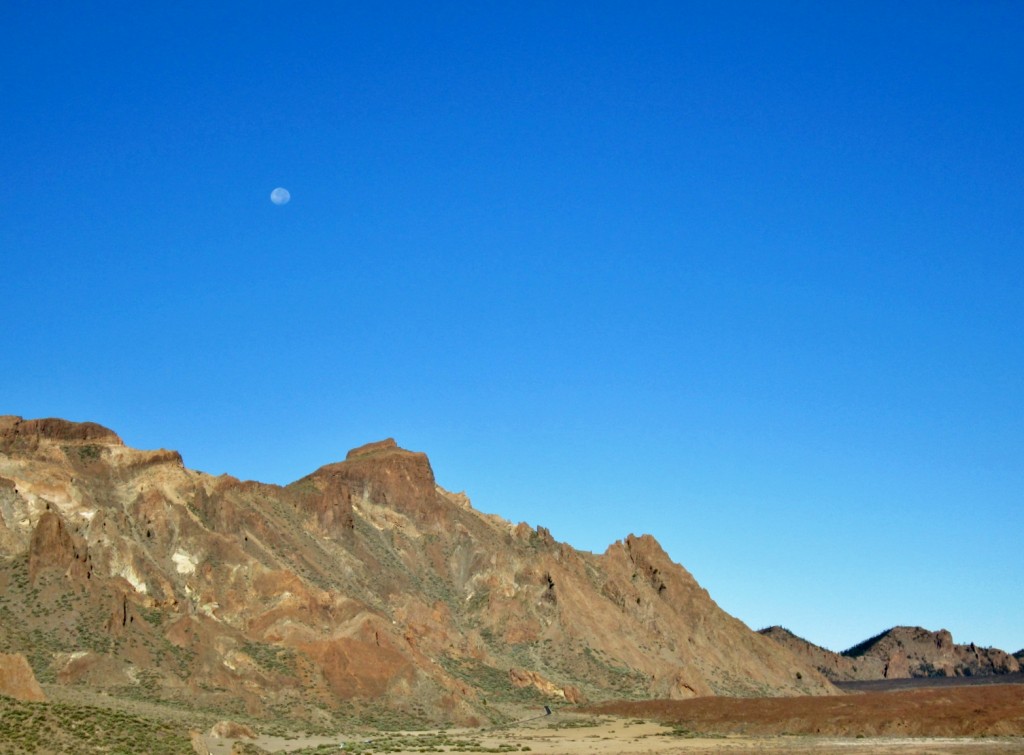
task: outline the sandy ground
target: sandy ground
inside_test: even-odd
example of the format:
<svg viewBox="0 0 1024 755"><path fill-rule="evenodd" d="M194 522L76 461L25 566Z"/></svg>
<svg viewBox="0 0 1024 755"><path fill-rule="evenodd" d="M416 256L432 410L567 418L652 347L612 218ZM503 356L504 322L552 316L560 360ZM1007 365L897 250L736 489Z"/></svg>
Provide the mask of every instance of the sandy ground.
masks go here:
<svg viewBox="0 0 1024 755"><path fill-rule="evenodd" d="M828 736L721 736L717 737L679 736L671 727L653 722L608 717L561 716L557 714L539 724L487 731L446 729L443 734L452 739L470 740L476 743L479 752L492 751L502 745L517 745L521 751L549 755L582 755L586 753L614 755L670 755L674 753L814 753L822 755L829 753L858 753L907 754L916 753L988 755L992 753L1024 753L1024 737L974 738L886 737L849 738ZM250 742L269 752L288 752L328 744L338 744L340 753L344 751L341 745L348 742L365 743L372 735L348 736L342 734L337 737L301 737L294 739L260 737ZM229 740L214 740L207 737L211 755L229 755L233 742ZM406 732L402 736L433 736L442 732ZM387 751L413 754L416 749Z"/></svg>
<svg viewBox="0 0 1024 755"><path fill-rule="evenodd" d="M268 752L289 752L331 744L339 751L408 753L428 751L493 752L497 750L566 755L668 755L672 753L855 753L961 755L987 755L991 753L1024 753L1024 684L966 685L948 682L909 689L897 688L826 697L759 698L745 699L716 697L607 703L581 708L564 708L502 728L366 734L340 733L334 737L257 738L249 741ZM233 742L205 737L210 755L230 755Z"/></svg>

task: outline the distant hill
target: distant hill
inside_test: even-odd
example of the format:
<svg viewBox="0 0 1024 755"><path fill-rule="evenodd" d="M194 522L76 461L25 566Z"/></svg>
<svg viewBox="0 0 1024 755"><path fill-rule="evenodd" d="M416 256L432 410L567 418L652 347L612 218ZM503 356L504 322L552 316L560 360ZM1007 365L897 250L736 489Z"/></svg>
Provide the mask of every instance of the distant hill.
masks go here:
<svg viewBox="0 0 1024 755"><path fill-rule="evenodd" d="M945 676L976 676L1015 673L1021 670L1020 658L1001 650L954 643L950 632L943 630L934 632L918 627L893 627L839 654L808 642L781 626L773 626L759 631L795 654L834 682Z"/></svg>
<svg viewBox="0 0 1024 755"><path fill-rule="evenodd" d="M355 717L384 727L449 722L469 725L508 720L524 707L616 698L837 694L835 688L808 662L722 611L684 568L672 562L652 536L627 536L596 556L555 541L545 528L516 524L475 510L466 496L439 488L426 455L401 449L391 440L369 444L285 487L188 470L177 451L132 449L100 424L0 417L0 653L23 654L43 687L60 685L88 692L252 717L300 717L317 724Z"/></svg>

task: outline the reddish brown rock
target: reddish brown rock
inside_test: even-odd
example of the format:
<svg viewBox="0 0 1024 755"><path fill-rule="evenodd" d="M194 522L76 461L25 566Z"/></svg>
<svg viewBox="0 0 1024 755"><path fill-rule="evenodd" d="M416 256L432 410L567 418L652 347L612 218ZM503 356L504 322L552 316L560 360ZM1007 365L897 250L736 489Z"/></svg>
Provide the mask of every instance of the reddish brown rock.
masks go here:
<svg viewBox="0 0 1024 755"><path fill-rule="evenodd" d="M24 655L20 653L14 654L8 654L0 653L0 694L20 700L35 702L45 701L46 697Z"/></svg>
<svg viewBox="0 0 1024 755"><path fill-rule="evenodd" d="M132 628L136 620L136 610L134 604L130 602L127 593L122 593L114 602L104 627L106 632L117 638Z"/></svg>
<svg viewBox="0 0 1024 755"><path fill-rule="evenodd" d="M414 675L414 668L402 654L391 648L353 638L339 638L334 640L313 643L303 646L303 650L316 660L331 691L341 699L377 699L383 697L391 686L401 681L410 682Z"/></svg>
<svg viewBox="0 0 1024 755"><path fill-rule="evenodd" d="M30 579L35 580L43 569L53 568L77 577L87 577L89 570L89 559L86 545L83 539L70 533L63 519L53 511L46 511L40 518L33 532L30 544L28 562Z"/></svg>
<svg viewBox="0 0 1024 755"><path fill-rule="evenodd" d="M397 451L401 450L393 438L389 438L379 441L371 442L350 450L346 455L346 460L351 460L356 458L369 456L380 453Z"/></svg>
<svg viewBox="0 0 1024 755"><path fill-rule="evenodd" d="M885 666L885 678L897 678L939 676L975 676L1018 672L1021 665L1009 654L999 649L981 648L973 644L957 645L947 630L931 631L918 627L899 626L886 631L846 651L844 655L851 658L871 657L880 659Z"/></svg>
<svg viewBox="0 0 1024 755"><path fill-rule="evenodd" d="M934 632L918 627L893 627L841 653L836 653L813 644L778 626L760 630L762 634L785 646L812 665L833 681L860 681L942 676L979 676L1014 673L1022 669L1018 659L1002 650L955 643L950 632L944 629Z"/></svg>
<svg viewBox="0 0 1024 755"><path fill-rule="evenodd" d="M0 417L0 450L11 448L36 447L40 441L107 444L120 446L124 443L112 430L92 422L77 423L55 418L24 420L20 417L9 415Z"/></svg>
<svg viewBox="0 0 1024 755"><path fill-rule="evenodd" d="M400 449L392 438L358 447L349 452L345 461L323 467L313 475L318 478L331 478L335 486L345 481L350 498L372 501L394 509L418 521L431 524L439 524L447 521L447 507L438 491L433 472L426 454Z"/></svg>
<svg viewBox="0 0 1024 755"><path fill-rule="evenodd" d="M562 692L567 702L575 705L580 704L584 704L587 702L586 698L580 690L575 685L566 685L562 687Z"/></svg>
<svg viewBox="0 0 1024 755"><path fill-rule="evenodd" d="M335 469L319 471L287 487L297 507L307 512L320 530L326 534L339 535L346 535L354 530L354 521L351 482L344 474Z"/></svg>

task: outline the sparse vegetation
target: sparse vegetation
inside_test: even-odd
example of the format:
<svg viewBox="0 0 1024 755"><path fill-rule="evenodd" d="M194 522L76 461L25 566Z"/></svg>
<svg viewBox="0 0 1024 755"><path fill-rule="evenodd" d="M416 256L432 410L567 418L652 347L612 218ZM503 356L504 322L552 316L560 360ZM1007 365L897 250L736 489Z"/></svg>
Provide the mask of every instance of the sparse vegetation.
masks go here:
<svg viewBox="0 0 1024 755"><path fill-rule="evenodd" d="M13 755L31 755L43 749L53 752L96 753L134 753L145 752L154 755L175 755L192 751L187 730L167 722L129 713L92 706L61 703L31 703L0 696L0 740L4 752Z"/></svg>
<svg viewBox="0 0 1024 755"><path fill-rule="evenodd" d="M69 460L76 460L82 463L87 464L100 459L103 452L103 447L96 444L85 444L81 445L66 445L61 448Z"/></svg>
<svg viewBox="0 0 1024 755"><path fill-rule="evenodd" d="M342 743L344 752L361 754L406 752L425 753L508 753L532 751L530 747L511 742L507 742L492 746L485 745L480 737L455 737L442 733L423 733L419 734L385 734L347 739L340 737L343 741L338 744L321 745L295 751L303 755L323 755L337 753Z"/></svg>
<svg viewBox="0 0 1024 755"><path fill-rule="evenodd" d="M241 650L265 670L289 676L294 675L296 666L296 654L293 649L285 647L253 642L246 642L241 646Z"/></svg>
<svg viewBox="0 0 1024 755"><path fill-rule="evenodd" d="M489 666L473 659L457 659L445 656L439 659L439 663L449 674L474 686L485 694L485 700L489 700L493 703L516 703L528 705L542 705L547 699L534 686L516 687L511 683L507 669L503 670Z"/></svg>

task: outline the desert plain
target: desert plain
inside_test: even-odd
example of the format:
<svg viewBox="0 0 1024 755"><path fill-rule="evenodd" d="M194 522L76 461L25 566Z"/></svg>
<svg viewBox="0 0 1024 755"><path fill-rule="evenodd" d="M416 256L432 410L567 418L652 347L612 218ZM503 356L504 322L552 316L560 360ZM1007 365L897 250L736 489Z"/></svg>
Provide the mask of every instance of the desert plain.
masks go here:
<svg viewBox="0 0 1024 755"><path fill-rule="evenodd" d="M363 725L306 731L282 721L213 722L215 717L168 706L103 696L88 698L67 687L46 685L48 702L28 702L0 696L0 718L5 732L0 751L6 753L194 753L201 755L263 755L270 752L321 755L328 753L506 753L664 755L675 753L894 753L977 754L1024 752L1024 682L1017 674L1006 683L973 684L963 679L921 680L921 687L894 684L892 689L874 689L826 697L724 698L608 702L592 705L552 707L549 716L543 707L506 708L505 715L520 717L508 724L497 726L386 730Z"/></svg>
<svg viewBox="0 0 1024 755"><path fill-rule="evenodd" d="M967 685L952 683L934 687L852 693L837 697L765 698L752 699L702 698L685 701L639 701L560 709L513 725L486 729L450 729L414 732L355 732L333 736L258 736L246 740L205 736L197 745L215 755L243 752L282 752L321 753L342 751L366 753L471 752L525 752L573 755L587 753L646 755L681 753L1024 753L1024 684Z"/></svg>
<svg viewBox="0 0 1024 755"><path fill-rule="evenodd" d="M1024 686L1019 678L1009 684L966 684L961 680L944 680L912 688L850 693L832 697L734 698L711 697L688 700L634 701L561 709L509 726L486 729L454 729L341 737L253 738L248 751L325 753L330 751L407 753L424 752L527 752L569 755L591 753L646 755L696 752L771 753L1024 753ZM231 753L240 740L206 740L210 753Z"/></svg>
<svg viewBox="0 0 1024 755"><path fill-rule="evenodd" d="M242 736L223 727L189 731L190 751L204 755L229 755L271 753L388 753L459 752L470 753L525 752L572 755L587 753L646 755L681 753L1024 753L1024 683L1016 676L1011 683L971 684L969 680L924 680L919 688L896 684L892 688L827 697L741 698L706 697L683 701L673 700L612 702L589 706L563 706L550 714L526 709L519 711L525 717L509 725L479 728L462 727L412 731L384 731L355 728L330 734L251 731Z"/></svg>

